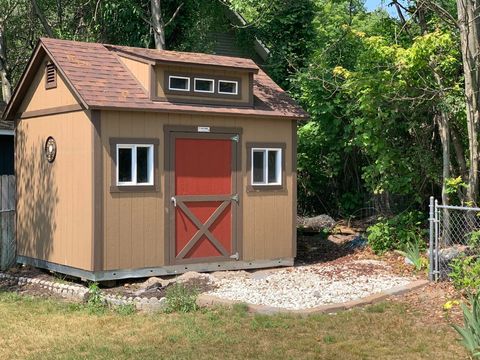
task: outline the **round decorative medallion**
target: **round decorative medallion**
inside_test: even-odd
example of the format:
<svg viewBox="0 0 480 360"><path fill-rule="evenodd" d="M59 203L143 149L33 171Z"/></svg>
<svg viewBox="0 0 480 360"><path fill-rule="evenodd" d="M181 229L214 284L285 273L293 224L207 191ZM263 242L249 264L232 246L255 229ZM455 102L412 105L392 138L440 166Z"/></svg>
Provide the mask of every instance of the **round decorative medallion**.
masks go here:
<svg viewBox="0 0 480 360"><path fill-rule="evenodd" d="M55 139L52 137L48 137L45 144L45 155L49 163L52 163L55 159L57 151L57 147Z"/></svg>

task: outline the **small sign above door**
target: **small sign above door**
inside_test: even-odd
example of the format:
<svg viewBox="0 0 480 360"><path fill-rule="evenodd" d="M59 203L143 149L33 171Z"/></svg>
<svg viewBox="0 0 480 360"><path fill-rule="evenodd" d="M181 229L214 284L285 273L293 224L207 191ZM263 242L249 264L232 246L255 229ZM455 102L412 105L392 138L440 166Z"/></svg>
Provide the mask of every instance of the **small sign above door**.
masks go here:
<svg viewBox="0 0 480 360"><path fill-rule="evenodd" d="M209 133L210 131L210 127L203 126L199 126L198 128L198 132Z"/></svg>

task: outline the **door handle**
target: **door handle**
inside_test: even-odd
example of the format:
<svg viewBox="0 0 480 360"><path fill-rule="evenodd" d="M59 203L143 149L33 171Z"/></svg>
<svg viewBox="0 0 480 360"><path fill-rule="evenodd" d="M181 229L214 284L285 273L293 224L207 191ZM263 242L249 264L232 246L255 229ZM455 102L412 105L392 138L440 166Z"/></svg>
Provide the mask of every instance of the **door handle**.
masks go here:
<svg viewBox="0 0 480 360"><path fill-rule="evenodd" d="M171 199L171 201L174 207L177 207L177 201L175 196L172 196Z"/></svg>

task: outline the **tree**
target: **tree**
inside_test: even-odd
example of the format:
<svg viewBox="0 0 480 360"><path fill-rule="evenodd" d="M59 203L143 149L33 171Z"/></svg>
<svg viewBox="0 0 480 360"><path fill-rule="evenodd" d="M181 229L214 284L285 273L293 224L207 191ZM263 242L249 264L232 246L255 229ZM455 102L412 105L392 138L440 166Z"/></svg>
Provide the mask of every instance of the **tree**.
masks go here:
<svg viewBox="0 0 480 360"><path fill-rule="evenodd" d="M457 0L458 26L460 34L461 48L463 67L466 105L467 125L469 140L469 154L470 166L469 170L467 195L470 202L476 203L479 193L479 152L478 135L480 120L480 96L479 92L480 86L480 16L479 12L480 6L480 0Z"/></svg>
<svg viewBox="0 0 480 360"><path fill-rule="evenodd" d="M162 13L161 0L151 0L151 26L153 31L155 43L155 48L161 50L166 49L165 34L165 28L170 25L175 18L178 14L183 5L183 2L179 5L171 17L167 22L164 22Z"/></svg>

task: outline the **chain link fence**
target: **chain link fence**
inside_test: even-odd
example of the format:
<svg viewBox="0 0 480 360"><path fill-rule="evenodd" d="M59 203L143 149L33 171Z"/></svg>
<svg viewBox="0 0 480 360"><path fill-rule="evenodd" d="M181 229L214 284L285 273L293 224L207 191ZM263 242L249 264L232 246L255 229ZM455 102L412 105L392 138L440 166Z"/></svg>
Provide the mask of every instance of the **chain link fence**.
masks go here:
<svg viewBox="0 0 480 360"><path fill-rule="evenodd" d="M440 205L432 196L430 199L430 214L429 218L430 230L429 259L430 263L429 276L431 280L440 281L447 280L454 260L462 256L479 255L480 241L480 208L473 207L453 206Z"/></svg>

